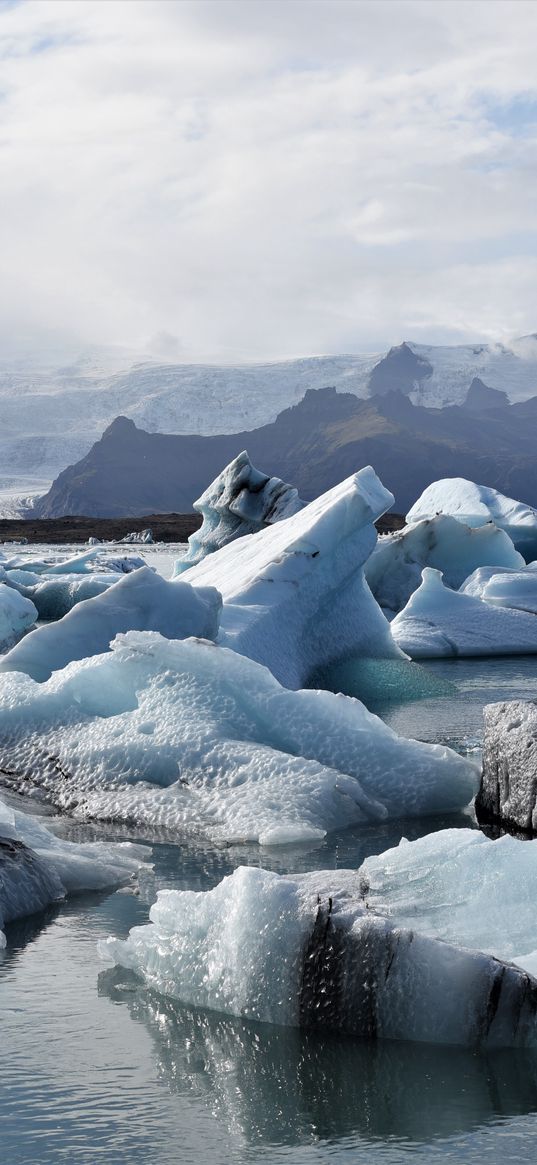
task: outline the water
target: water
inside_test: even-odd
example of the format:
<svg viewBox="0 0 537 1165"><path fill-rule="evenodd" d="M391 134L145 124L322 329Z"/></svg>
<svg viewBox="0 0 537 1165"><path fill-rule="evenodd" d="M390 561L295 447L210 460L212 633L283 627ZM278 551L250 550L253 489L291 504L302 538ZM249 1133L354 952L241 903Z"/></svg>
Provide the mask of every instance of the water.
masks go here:
<svg viewBox="0 0 537 1165"><path fill-rule="evenodd" d="M148 905L161 885L207 890L239 864L259 864L279 872L360 865L366 855L449 824L476 826L469 814L452 818L400 822L339 833L314 846L261 850L253 845L218 849L210 846L155 844L155 875L144 878L139 898L126 893L87 896L8 928L8 947L0 961L0 998L3 1054L0 1060L0 1142L5 1165L81 1165L86 1162L162 1165L193 1162L328 1165L399 1165L408 1160L424 1162L535 1162L537 1123L537 1055L508 1051L485 1056L464 1051L394 1044L371 1045L243 1022L193 1010L149 992L125 971L105 967L96 955L97 940L111 933L124 937L131 926L147 921ZM479 747L483 702L536 694L537 658L493 661L441 661L427 665L427 674L458 689L405 704L386 698L376 708L397 731L470 749ZM123 836L105 828L83 829L65 822L66 834Z"/></svg>

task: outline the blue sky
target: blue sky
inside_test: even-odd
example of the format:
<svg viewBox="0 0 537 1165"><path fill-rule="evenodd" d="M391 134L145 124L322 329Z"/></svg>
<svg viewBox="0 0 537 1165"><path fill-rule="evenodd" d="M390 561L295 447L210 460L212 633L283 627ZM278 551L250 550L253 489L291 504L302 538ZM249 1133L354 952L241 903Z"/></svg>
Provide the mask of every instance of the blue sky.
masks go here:
<svg viewBox="0 0 537 1165"><path fill-rule="evenodd" d="M4 277L0 290L0 339L5 349L119 344L132 350L188 360L273 359L316 352L375 350L408 337L425 343L500 339L537 330L536 284L537 72L537 5L529 0L216 0L23 0L15 4L0 2L0 238Z"/></svg>

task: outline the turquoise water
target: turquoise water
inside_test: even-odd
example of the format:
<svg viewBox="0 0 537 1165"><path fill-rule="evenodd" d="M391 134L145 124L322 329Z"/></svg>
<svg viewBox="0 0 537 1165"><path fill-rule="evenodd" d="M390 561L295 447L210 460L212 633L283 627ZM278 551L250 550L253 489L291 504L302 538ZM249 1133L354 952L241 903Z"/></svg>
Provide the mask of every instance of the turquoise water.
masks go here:
<svg viewBox="0 0 537 1165"><path fill-rule="evenodd" d="M260 864L280 872L359 865L367 854L449 824L476 826L469 815L403 822L338 833L314 847L274 849L155 844L155 876L144 881L141 894L90 895L8 928L8 947L0 958L0 999L3 1053L0 1059L0 1145L5 1165L101 1162L105 1165L250 1162L352 1165L356 1163L449 1162L534 1162L537 1155L537 1055L507 1051L485 1056L457 1050L393 1044L369 1045L243 1022L193 1010L150 993L124 971L106 969L97 956L96 940L109 934L125 935L131 926L147 920L149 904L159 886L208 889L240 863ZM457 690L404 703L385 698L376 709L400 732L429 740L448 740L462 748L479 748L482 704L498 699L534 696L537 690L537 658L493 661L447 661L428 664L425 672ZM85 835L123 836L104 829L87 829ZM66 823L66 833L77 837L82 830Z"/></svg>

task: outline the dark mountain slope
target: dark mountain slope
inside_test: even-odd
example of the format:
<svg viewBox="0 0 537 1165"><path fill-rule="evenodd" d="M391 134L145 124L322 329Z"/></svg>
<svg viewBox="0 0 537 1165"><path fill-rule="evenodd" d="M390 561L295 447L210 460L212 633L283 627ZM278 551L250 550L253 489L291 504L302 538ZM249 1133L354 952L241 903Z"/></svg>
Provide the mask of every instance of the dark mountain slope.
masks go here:
<svg viewBox="0 0 537 1165"><path fill-rule="evenodd" d="M112 423L86 457L60 474L38 506L36 515L43 518L82 514L111 517L175 511L186 512L224 465L246 447L255 465L296 485L307 501L366 464L372 464L387 487L395 494L397 511L405 511L429 482L444 476L465 476L537 505L537 400L509 406L502 403L479 412L464 405L435 410L413 405L403 393L390 391L365 401L330 388L308 392L299 404L282 412L274 423L249 432L211 437L146 433L122 416Z"/></svg>

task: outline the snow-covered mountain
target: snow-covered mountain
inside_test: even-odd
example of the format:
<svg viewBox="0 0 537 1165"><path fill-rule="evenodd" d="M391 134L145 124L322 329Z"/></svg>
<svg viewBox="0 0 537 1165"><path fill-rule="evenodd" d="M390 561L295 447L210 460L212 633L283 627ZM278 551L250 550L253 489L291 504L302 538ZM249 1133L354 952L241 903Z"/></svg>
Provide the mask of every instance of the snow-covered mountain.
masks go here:
<svg viewBox="0 0 537 1165"><path fill-rule="evenodd" d="M399 387L415 402L438 408L463 401L474 376L496 389L506 391L511 401L524 400L537 393L537 336L528 336L509 344L432 347L407 342L385 353L313 357L254 365L198 365L164 364L146 359L136 363L133 354L105 350L86 354L67 365L31 362L0 368L0 512L13 513L17 506L15 496L44 492L59 471L82 458L115 417L125 414L148 432L217 434L252 429L273 421L281 410L301 399L308 388L332 387L364 397Z"/></svg>

